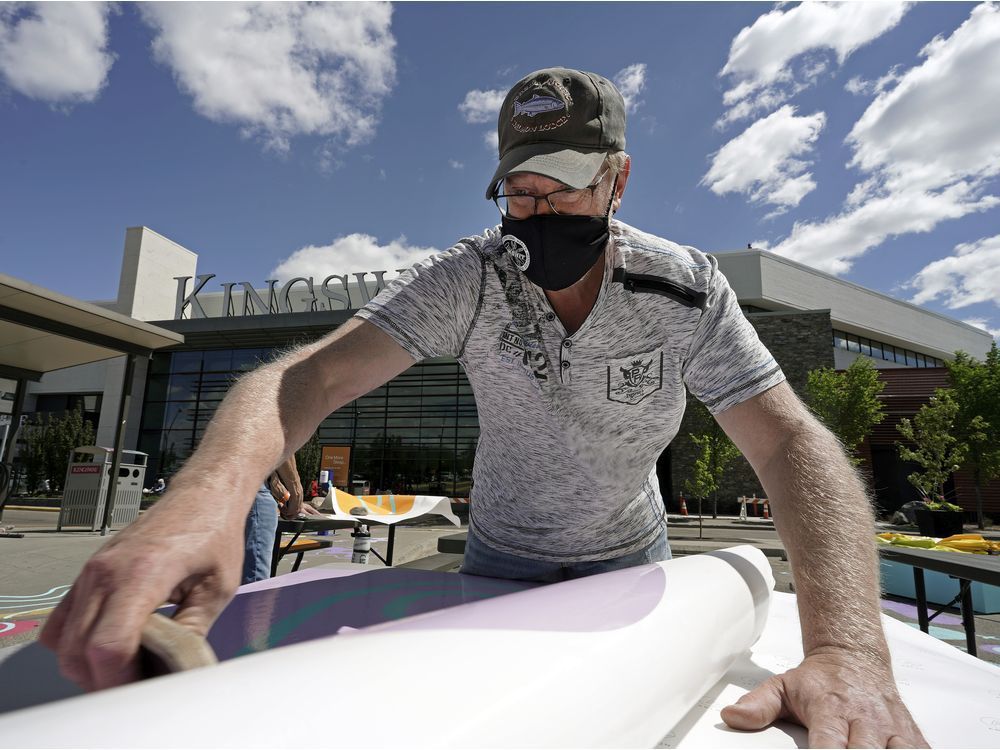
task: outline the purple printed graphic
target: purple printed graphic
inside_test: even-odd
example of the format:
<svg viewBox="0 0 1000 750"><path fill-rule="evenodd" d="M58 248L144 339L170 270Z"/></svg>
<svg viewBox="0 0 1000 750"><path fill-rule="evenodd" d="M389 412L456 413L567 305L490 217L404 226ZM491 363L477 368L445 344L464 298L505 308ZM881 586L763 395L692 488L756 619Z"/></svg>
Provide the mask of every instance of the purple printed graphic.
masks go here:
<svg viewBox="0 0 1000 750"><path fill-rule="evenodd" d="M220 660L336 634L343 627L360 628L531 588L538 584L428 571L396 569L377 569L360 574L309 580L273 587L241 592L224 611L208 635L208 640Z"/></svg>

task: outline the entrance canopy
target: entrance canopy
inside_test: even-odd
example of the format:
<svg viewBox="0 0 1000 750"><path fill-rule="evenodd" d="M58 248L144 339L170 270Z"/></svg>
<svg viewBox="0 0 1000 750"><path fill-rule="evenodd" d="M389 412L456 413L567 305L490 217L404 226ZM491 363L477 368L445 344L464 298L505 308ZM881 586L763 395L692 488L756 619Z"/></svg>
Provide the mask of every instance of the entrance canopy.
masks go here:
<svg viewBox="0 0 1000 750"><path fill-rule="evenodd" d="M183 343L184 339L181 335L52 291L0 273L0 376L36 380L45 372L107 359L126 354L146 356L158 349Z"/></svg>
<svg viewBox="0 0 1000 750"><path fill-rule="evenodd" d="M17 379L17 392L11 421L15 435L6 441L0 459L0 519L10 487L10 471L6 461L13 451L24 401L26 381L39 379L46 372L126 355L126 360L115 430L115 453L111 471L112 476L118 476L124 436L123 427L131 392L135 363L139 357L149 357L154 350L184 343L181 335L11 277L0 273L0 377ZM107 534L118 483L111 481L106 499L102 535Z"/></svg>

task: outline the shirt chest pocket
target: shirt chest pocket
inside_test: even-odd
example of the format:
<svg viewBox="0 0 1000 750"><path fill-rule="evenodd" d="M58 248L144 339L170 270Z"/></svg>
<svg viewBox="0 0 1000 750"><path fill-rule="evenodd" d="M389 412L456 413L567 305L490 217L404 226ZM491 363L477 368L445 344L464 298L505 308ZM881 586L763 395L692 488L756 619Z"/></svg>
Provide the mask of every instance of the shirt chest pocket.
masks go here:
<svg viewBox="0 0 1000 750"><path fill-rule="evenodd" d="M655 349L608 360L606 368L606 391L608 400L629 405L635 405L645 400L663 388L665 372L670 366L669 354L662 347Z"/></svg>

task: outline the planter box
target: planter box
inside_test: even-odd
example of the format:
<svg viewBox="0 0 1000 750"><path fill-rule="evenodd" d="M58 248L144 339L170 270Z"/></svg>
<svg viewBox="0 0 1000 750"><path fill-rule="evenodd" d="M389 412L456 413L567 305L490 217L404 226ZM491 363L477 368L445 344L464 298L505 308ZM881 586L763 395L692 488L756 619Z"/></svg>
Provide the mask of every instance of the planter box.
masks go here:
<svg viewBox="0 0 1000 750"><path fill-rule="evenodd" d="M918 526L921 535L937 538L942 538L963 532L964 512L960 511L917 509L915 513Z"/></svg>
<svg viewBox="0 0 1000 750"><path fill-rule="evenodd" d="M890 560L880 560L882 582L885 593L908 598L915 599L915 591L912 566ZM945 574L924 569L924 576L927 602L942 605L951 601L959 592L959 581ZM971 588L973 609L976 614L991 614L1000 613L1000 587L987 585L972 581Z"/></svg>

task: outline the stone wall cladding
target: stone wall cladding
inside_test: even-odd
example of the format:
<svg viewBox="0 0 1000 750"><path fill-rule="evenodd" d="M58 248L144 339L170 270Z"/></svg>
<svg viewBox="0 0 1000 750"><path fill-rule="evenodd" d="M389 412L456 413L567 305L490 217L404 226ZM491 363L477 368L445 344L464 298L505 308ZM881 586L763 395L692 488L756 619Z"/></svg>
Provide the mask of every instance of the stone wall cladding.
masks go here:
<svg viewBox="0 0 1000 750"><path fill-rule="evenodd" d="M749 313L746 317L782 368L791 387L804 400L808 371L822 367L834 367L833 329L829 310ZM688 393L688 408L678 434L671 446L671 471L672 487L661 487L669 512L677 512L679 507L678 496L691 472L698 449L688 436L695 429L692 418L694 398ZM747 461L740 456L729 469L718 494L720 514L733 514L738 512L737 496L764 495L758 479ZM711 502L706 502L703 509L706 514L711 514ZM689 512L695 512L694 506L689 504Z"/></svg>

